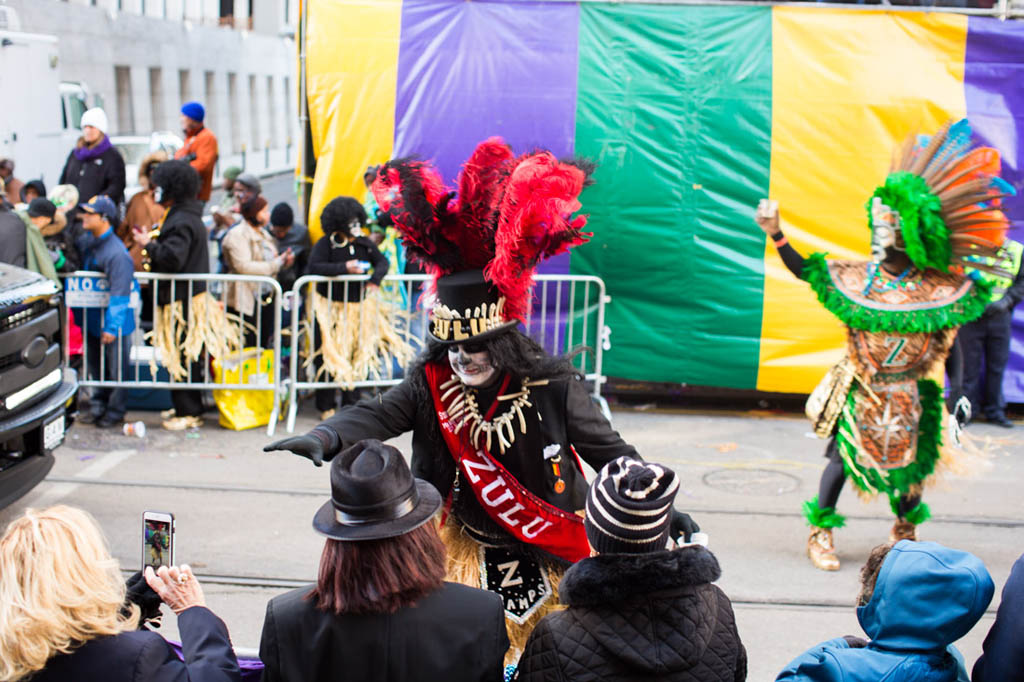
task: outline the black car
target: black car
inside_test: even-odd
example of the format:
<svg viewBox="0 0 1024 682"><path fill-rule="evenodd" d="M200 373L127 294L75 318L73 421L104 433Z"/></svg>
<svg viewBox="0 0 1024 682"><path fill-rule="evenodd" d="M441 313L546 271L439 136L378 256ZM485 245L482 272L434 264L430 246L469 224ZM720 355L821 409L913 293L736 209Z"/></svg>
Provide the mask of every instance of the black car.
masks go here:
<svg viewBox="0 0 1024 682"><path fill-rule="evenodd" d="M0 263L0 508L5 507L29 491L45 477L54 464L53 451L63 442L65 432L72 422L78 384L75 372L66 366L66 313L60 288L52 281L31 271Z"/></svg>

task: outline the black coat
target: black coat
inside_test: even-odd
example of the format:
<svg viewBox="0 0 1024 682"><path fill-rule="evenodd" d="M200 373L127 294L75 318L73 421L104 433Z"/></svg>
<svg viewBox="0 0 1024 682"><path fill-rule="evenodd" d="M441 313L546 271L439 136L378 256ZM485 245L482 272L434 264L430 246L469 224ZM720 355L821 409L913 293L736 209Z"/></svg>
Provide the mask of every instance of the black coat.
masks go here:
<svg viewBox="0 0 1024 682"><path fill-rule="evenodd" d="M134 631L93 639L70 653L59 655L50 660L42 671L31 677L31 682L188 682L240 682L241 675L226 627L218 617L204 607L191 607L177 616L185 661L181 661L171 647L159 634L145 630Z"/></svg>
<svg viewBox="0 0 1024 682"><path fill-rule="evenodd" d="M350 260L360 260L371 264L369 283L379 285L388 272L390 265L388 260L375 244L365 237L359 237L342 246L338 246L331 239L332 235L325 235L314 245L308 259L307 275L336 276L349 274L345 263ZM340 301L360 302L361 282L352 282L346 285L322 283L317 284L318 293L323 296L330 296L331 300Z"/></svg>
<svg viewBox="0 0 1024 682"><path fill-rule="evenodd" d="M339 616L317 610L306 597L311 588L300 588L274 598L268 603L260 647L260 658L264 663L263 682L436 682L500 682L503 674L503 657L509 645L501 598L496 594L458 584L445 583L442 588L420 600L416 605L402 609L393 614L351 615Z"/></svg>
<svg viewBox="0 0 1024 682"><path fill-rule="evenodd" d="M201 216L202 204L196 199L172 206L160 228L160 234L144 248L150 259L151 271L161 273L209 273L208 236ZM185 300L189 298L189 283L176 283L173 289L168 281L159 284L157 295L158 305L164 305L173 300ZM191 295L207 290L205 282L197 282L192 285Z"/></svg>
<svg viewBox="0 0 1024 682"><path fill-rule="evenodd" d="M69 154L58 184L72 184L79 190L80 203L85 203L98 195L106 195L119 206L123 201L126 180L124 159L116 148L112 146L95 158L82 161L75 156L74 150Z"/></svg>
<svg viewBox="0 0 1024 682"><path fill-rule="evenodd" d="M623 441L595 405L582 383L574 379L564 379L531 388L530 400L536 408L536 413L525 409L530 427L540 430L534 441L545 445L559 444L563 458L559 474L566 486L562 494L555 492L556 476L552 467L545 463L542 453L522 446L530 439L518 437L512 450L496 458L531 492L558 508L572 512L584 508L588 488L585 479L574 463L571 448L597 472L608 462L620 456L639 457L635 449ZM437 417L430 394L421 395L409 378L390 389L379 399L366 400L341 410L322 425L331 429L340 441L332 454L366 438L386 440L411 430L413 434L411 468L414 476L429 481L446 497L454 481L455 463L446 445L438 439ZM459 493L475 507L480 507L470 491ZM481 403L481 411L489 407Z"/></svg>
<svg viewBox="0 0 1024 682"><path fill-rule="evenodd" d="M4 206L0 204L0 262L24 268L26 264L27 253L26 230L26 225L18 214Z"/></svg>
<svg viewBox="0 0 1024 682"><path fill-rule="evenodd" d="M561 682L659 680L678 682L745 681L747 669L746 653L738 634L730 600L712 581L721 576L716 558L706 549L696 546L641 555L601 555L581 560L566 572L560 585L560 598L570 608L544 616L531 634L519 664L516 679L525 682Z"/></svg>

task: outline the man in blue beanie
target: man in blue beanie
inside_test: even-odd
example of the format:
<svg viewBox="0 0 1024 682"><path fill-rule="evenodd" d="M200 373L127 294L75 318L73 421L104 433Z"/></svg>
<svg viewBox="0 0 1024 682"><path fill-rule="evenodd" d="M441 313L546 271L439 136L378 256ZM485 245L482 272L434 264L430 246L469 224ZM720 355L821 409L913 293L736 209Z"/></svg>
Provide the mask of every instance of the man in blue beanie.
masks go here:
<svg viewBox="0 0 1024 682"><path fill-rule="evenodd" d="M211 195L214 169L218 156L217 140L213 133L204 126L205 108L198 102L192 101L184 104L181 108L181 125L186 137L184 146L175 153L175 159L187 161L198 173L201 181L198 199L202 202L208 201Z"/></svg>

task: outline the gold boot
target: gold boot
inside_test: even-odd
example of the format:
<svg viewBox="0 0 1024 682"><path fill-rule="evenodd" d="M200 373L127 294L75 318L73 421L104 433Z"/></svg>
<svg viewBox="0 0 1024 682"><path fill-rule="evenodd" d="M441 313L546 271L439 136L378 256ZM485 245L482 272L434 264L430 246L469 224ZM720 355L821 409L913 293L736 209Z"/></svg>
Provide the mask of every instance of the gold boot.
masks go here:
<svg viewBox="0 0 1024 682"><path fill-rule="evenodd" d="M902 540L916 541L916 525L904 520L897 519L894 523L890 532L889 541L894 544Z"/></svg>
<svg viewBox="0 0 1024 682"><path fill-rule="evenodd" d="M820 528L812 526L807 547L808 557L816 568L827 571L837 571L840 567L840 563L834 551L833 538L833 532L831 528Z"/></svg>

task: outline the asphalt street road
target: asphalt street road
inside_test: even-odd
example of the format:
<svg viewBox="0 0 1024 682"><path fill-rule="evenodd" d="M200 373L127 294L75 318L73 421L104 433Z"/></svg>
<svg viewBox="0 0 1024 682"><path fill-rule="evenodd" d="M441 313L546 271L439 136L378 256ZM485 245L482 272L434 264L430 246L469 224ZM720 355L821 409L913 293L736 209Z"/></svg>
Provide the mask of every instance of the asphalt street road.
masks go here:
<svg viewBox="0 0 1024 682"><path fill-rule="evenodd" d="M141 564L140 526L142 510L171 510L177 517L177 561L190 563L200 576L211 608L226 620L237 648L257 648L267 599L314 578L323 541L311 528L312 515L329 498L329 470L287 453L263 454L261 447L270 440L262 429L234 433L218 427L213 412L203 428L186 434L162 431L156 413L134 412L128 418L143 420L151 430L143 440L78 424L72 428L48 480L10 508L0 512L0 528L26 507L64 503L82 506L98 518L122 567L130 571ZM851 490L844 491L839 510L849 515L847 527L836 533L842 568L837 574L815 570L803 555L807 532L799 511L801 502L816 493L824 443L813 438L805 418L794 415L616 409L613 426L647 458L674 467L683 479L676 507L691 513L707 533L724 573L719 584L733 600L741 636L750 656L750 680L771 680L785 663L820 640L860 632L852 602L858 590L858 570L872 547L886 539L892 520L884 500L861 504ZM996 597L980 624L958 644L970 665L978 656L1011 565L1023 549L1024 510L1019 492L1024 473L1022 440L1006 441L1007 432L980 425L970 427L973 436L1004 438L1001 449L972 477L949 481L925 494L935 517L921 528L919 536L973 552L984 560L996 582ZM300 433L314 426L312 406L305 403L295 429ZM172 639L177 634L174 616L167 616L161 632ZM411 438L407 434L393 443L408 454Z"/></svg>

